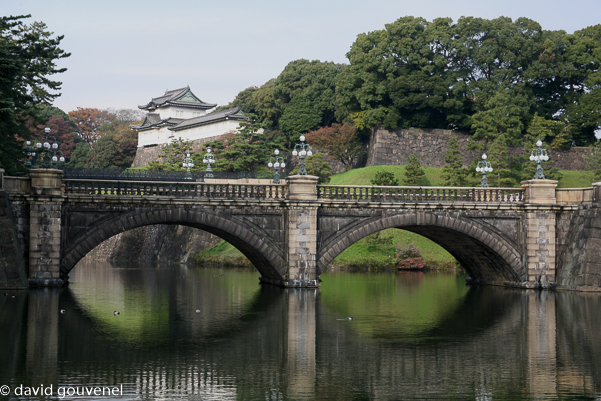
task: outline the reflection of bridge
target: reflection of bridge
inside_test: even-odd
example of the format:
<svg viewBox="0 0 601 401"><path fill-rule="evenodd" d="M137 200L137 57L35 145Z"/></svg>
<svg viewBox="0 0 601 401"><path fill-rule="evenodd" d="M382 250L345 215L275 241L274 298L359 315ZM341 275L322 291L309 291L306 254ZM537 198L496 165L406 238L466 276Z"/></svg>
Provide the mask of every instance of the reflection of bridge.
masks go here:
<svg viewBox="0 0 601 401"><path fill-rule="evenodd" d="M170 317L151 327L171 333L164 346L156 346L150 335L133 347L123 337L113 336L105 321L98 320L89 310L90 304L66 289L34 290L20 293L15 300L0 296L0 309L8 312L0 316L0 342L14 345L0 349L4 377L11 386L15 383L45 383L87 385L91 378L104 385L125 383L124 392L134 398L173 398L202 394L202 399L228 398L259 398L239 395L263 389L267 396L272 388L286 396L265 399L361 398L392 399L401 394L406 398L443 398L445 394L468 394L471 388L483 394L480 398L537 398L553 399L570 394L593 397L601 391L599 374L601 343L595 334L600 322L595 312L598 295L567 292L509 291L493 288L472 288L459 307L447 311L419 344L396 336L357 339L357 326L335 320L340 315L323 301L324 293L315 290L279 289L269 286L257 287L251 303L240 307L231 297L218 295L224 290L201 280L176 280L180 284L168 287L170 295L159 299L165 310L181 315L181 320ZM208 292L207 297L230 301L215 306L231 312L222 317L224 326L237 328L220 333L219 341L210 341L213 332L198 332L195 319L183 319L190 311L187 296ZM132 290L123 270L111 269L106 285L121 281L124 295ZM143 299L150 299L155 284L151 281L142 284L146 292ZM409 293L410 288L398 286L397 295ZM389 316L377 314L379 323L385 325ZM57 313L61 307L68 311L64 316Z"/></svg>
<svg viewBox="0 0 601 401"><path fill-rule="evenodd" d="M585 189L556 189L556 182L548 180L525 181L519 189L495 188L393 187L341 186L317 185L317 177L293 176L284 184L216 183L194 182L184 183L62 179L61 171L40 169L30 171L30 178L3 177L3 190L7 193L14 223L26 261L29 283L33 285L62 285L77 262L98 244L119 233L141 226L155 224L177 224L195 227L212 233L226 240L243 252L260 272L262 281L278 285L307 287L318 286L318 277L332 260L346 248L362 238L388 228L400 228L420 234L439 244L455 256L476 282L531 287L552 285L560 275L567 286L582 285L601 288L601 283L587 281L587 277L568 277L559 270L574 264L560 249L569 249L571 242L583 239L573 233L573 219L582 218L582 210L595 209L601 185ZM601 238L593 229L583 235Z"/></svg>

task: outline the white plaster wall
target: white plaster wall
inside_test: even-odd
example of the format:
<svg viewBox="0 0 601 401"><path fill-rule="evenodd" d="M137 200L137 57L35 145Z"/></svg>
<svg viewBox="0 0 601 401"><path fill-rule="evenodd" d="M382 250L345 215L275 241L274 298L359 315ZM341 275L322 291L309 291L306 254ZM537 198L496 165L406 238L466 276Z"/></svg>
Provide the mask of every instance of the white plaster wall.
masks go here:
<svg viewBox="0 0 601 401"><path fill-rule="evenodd" d="M138 135L138 147L157 144L170 143L173 138L173 133L165 127L161 127L163 128L144 131L140 131Z"/></svg>
<svg viewBox="0 0 601 401"><path fill-rule="evenodd" d="M197 109L192 109L180 107L168 106L166 107L162 107L156 110L155 112L160 114L162 120L170 117L173 118L182 118L187 119L195 117L205 115L207 110Z"/></svg>

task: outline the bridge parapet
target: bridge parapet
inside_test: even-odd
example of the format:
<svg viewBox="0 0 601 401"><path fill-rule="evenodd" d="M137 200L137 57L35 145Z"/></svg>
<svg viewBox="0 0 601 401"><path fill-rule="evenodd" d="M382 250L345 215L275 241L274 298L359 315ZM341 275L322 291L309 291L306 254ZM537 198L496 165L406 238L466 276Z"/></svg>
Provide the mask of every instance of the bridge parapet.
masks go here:
<svg viewBox="0 0 601 401"><path fill-rule="evenodd" d="M200 197L222 199L269 199L282 200L286 199L288 192L288 186L283 184L222 183L190 182L191 183L173 182L146 181L93 180L78 179L65 179L63 183L64 195L98 195L131 196L159 196L183 198L194 197Z"/></svg>
<svg viewBox="0 0 601 401"><path fill-rule="evenodd" d="M349 201L347 200L401 203L412 202L479 202L502 203L515 203L522 202L524 198L524 192L522 188L492 188L470 187L421 187L399 186L359 186L337 185L318 185L317 190L318 199Z"/></svg>

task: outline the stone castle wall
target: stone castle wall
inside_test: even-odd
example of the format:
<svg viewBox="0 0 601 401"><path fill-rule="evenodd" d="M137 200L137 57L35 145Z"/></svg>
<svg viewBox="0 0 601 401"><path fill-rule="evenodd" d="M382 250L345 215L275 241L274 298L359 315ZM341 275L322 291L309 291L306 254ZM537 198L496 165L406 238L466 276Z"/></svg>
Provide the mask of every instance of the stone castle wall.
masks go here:
<svg viewBox="0 0 601 401"><path fill-rule="evenodd" d="M469 165L472 161L481 159L481 151L467 150L467 144L471 136L463 132L439 129L404 128L392 130L379 128L372 131L371 137L367 149L367 166L384 165L406 165L409 156L414 153L422 165L430 167L443 167L449 139L452 134L457 138L465 166ZM586 165L584 157L591 153L589 148L572 148L565 150L551 150L549 154L553 162L547 163L547 167L555 167L561 170L584 170ZM513 156L518 156L524 153L522 148L510 148L509 153Z"/></svg>
<svg viewBox="0 0 601 401"><path fill-rule="evenodd" d="M163 149L169 144L160 144L158 145L154 145L142 147L137 147L136 155L132 164L132 167L140 167L148 165L152 161L158 160L158 156L163 152ZM222 136L214 136L216 137L205 138L197 140L192 141L192 152L196 152L199 151L204 143L209 142L220 139Z"/></svg>
<svg viewBox="0 0 601 401"><path fill-rule="evenodd" d="M556 242L558 259L557 268L557 283L562 288L582 291L591 290L597 291L601 286L601 210L596 203L591 206L583 205L579 210L572 213L565 213L558 216Z"/></svg>

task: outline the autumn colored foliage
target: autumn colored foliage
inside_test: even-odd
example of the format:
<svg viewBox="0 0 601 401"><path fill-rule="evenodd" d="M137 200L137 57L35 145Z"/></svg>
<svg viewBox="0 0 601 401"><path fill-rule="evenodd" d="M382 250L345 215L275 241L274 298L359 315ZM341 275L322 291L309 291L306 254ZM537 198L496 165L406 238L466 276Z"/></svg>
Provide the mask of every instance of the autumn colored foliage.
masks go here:
<svg viewBox="0 0 601 401"><path fill-rule="evenodd" d="M334 123L329 127L323 127L310 132L305 135L308 143L313 147L324 151L328 156L341 162L347 171L351 169L359 157L364 153L355 128L353 125L347 123L341 124Z"/></svg>
<svg viewBox="0 0 601 401"><path fill-rule="evenodd" d="M95 142L105 135L110 128L111 124L115 118L115 115L107 111L94 108L86 108L78 107L77 110L71 111L68 113L70 118L77 126L76 131L79 136L85 141L90 149L92 149Z"/></svg>

